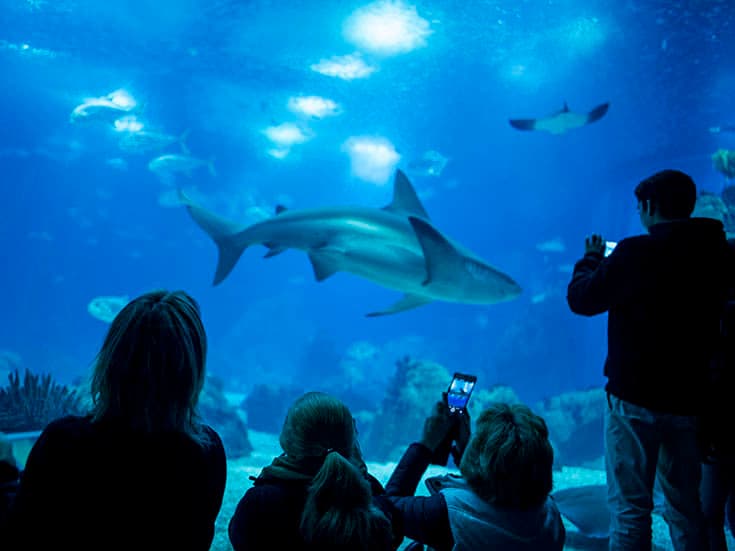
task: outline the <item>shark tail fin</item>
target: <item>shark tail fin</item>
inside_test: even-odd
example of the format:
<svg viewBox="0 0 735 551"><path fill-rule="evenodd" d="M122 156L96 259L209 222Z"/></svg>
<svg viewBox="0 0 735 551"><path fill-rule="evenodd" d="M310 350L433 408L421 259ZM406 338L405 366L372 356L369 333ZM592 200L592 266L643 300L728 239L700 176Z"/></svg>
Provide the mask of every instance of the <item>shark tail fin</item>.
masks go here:
<svg viewBox="0 0 735 551"><path fill-rule="evenodd" d="M179 200L186 208L192 218L202 230L204 230L215 243L218 249L218 262L214 278L213 285L218 285L228 276L249 244L244 237L240 227L232 222L220 217L197 205L186 196L183 191L179 190Z"/></svg>

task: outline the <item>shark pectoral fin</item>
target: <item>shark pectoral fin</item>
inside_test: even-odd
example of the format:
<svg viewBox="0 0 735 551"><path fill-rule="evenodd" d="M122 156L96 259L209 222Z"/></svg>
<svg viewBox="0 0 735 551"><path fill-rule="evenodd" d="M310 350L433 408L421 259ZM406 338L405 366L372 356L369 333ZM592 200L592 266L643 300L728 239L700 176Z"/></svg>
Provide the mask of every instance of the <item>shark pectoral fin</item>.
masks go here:
<svg viewBox="0 0 735 551"><path fill-rule="evenodd" d="M588 113L587 120L587 124L594 122L602 118L607 112L609 108L609 103L605 103L596 107Z"/></svg>
<svg viewBox="0 0 735 551"><path fill-rule="evenodd" d="M339 271L339 267L336 261L331 256L316 251L312 251L308 253L308 255L311 262L316 280L320 282L326 279Z"/></svg>
<svg viewBox="0 0 735 551"><path fill-rule="evenodd" d="M425 261L427 278L421 283L425 286L438 279L452 279L458 268L458 260L460 256L455 247L439 232L430 224L423 220L413 217L408 218L416 234L423 251Z"/></svg>
<svg viewBox="0 0 735 551"><path fill-rule="evenodd" d="M429 220L429 217L417 195L413 186L403 171L397 169L394 181L393 199L391 203L382 209L400 214L415 216Z"/></svg>
<svg viewBox="0 0 735 551"><path fill-rule="evenodd" d="M287 250L287 247L281 245L275 244L265 244L269 249L267 253L265 254L263 258L270 258L279 254Z"/></svg>
<svg viewBox="0 0 735 551"><path fill-rule="evenodd" d="M528 131L536 129L536 119L510 119L509 122L511 126L519 130Z"/></svg>
<svg viewBox="0 0 735 551"><path fill-rule="evenodd" d="M375 317L393 314L415 308L434 301L431 298L419 295L406 294L403 298L399 300L388 308L384 310L366 314L366 317Z"/></svg>

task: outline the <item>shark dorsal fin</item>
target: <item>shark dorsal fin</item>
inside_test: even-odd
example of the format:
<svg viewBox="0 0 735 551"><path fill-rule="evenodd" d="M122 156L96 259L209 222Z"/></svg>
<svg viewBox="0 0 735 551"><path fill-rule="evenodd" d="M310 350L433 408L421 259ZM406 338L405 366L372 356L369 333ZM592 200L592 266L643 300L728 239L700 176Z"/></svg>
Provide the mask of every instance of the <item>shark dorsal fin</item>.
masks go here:
<svg viewBox="0 0 735 551"><path fill-rule="evenodd" d="M425 286L445 276L451 278L457 273L457 265L460 255L455 247L437 230L428 222L419 218L411 216L408 220L415 232L423 252L426 266L426 278L421 284Z"/></svg>
<svg viewBox="0 0 735 551"><path fill-rule="evenodd" d="M562 112L565 113L566 113L570 111L568 105L566 101L565 100L563 105Z"/></svg>
<svg viewBox="0 0 735 551"><path fill-rule="evenodd" d="M287 207L284 206L280 204L277 204L275 208L275 214L278 215L288 210Z"/></svg>
<svg viewBox="0 0 735 551"><path fill-rule="evenodd" d="M392 202L383 209L389 211L417 217L429 220L429 217L419 199L413 186L403 171L397 170L395 175L393 197Z"/></svg>

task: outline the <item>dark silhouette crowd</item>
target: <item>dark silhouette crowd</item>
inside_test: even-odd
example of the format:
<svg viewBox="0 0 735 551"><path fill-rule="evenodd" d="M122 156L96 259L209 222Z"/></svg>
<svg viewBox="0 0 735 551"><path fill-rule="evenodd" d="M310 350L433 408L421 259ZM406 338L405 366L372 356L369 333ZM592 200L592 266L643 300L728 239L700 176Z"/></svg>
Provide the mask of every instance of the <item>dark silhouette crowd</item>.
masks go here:
<svg viewBox="0 0 735 551"><path fill-rule="evenodd" d="M622 239L607 257L604 238L594 233L586 239L584 256L576 264L566 295L571 311L584 316L608 313L607 398L604 439L611 550L651 551L654 484L658 481L665 499L664 515L676 551L726 551L725 526L733 527L734 453L729 406L735 363L735 307L735 246L727 241L721 221L691 217L697 196L695 182L682 172L667 169L641 181L634 193L645 234ZM207 349L206 335L196 300L183 291L153 291L132 300L112 322L95 362L91 384L93 406L87 416L68 416L49 423L35 443L22 472L17 468L10 444L0 440L0 548L7 551L53 549L209 550L226 483L226 456L219 435L199 418L197 403L204 384ZM283 451L251 481L228 524L228 536L235 551L283 549L313 551L392 551L410 539L409 549L453 550L560 551L565 545L565 527L552 494L553 451L545 421L523 404L492 403L471 422L469 410L450 411L444 394L431 408L419 440L409 445L384 487L368 470L359 445L356 420L340 399L322 392L309 392L297 398L286 414L278 440ZM448 448L460 473L426 479L429 496L414 495L429 466Z"/></svg>

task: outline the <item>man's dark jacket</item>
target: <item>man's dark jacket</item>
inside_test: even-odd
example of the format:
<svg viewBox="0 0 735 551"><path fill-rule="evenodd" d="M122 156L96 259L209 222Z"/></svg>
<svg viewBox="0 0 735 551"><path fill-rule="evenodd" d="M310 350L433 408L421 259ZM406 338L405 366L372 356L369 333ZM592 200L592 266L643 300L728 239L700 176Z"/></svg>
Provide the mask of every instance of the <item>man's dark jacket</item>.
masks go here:
<svg viewBox="0 0 735 551"><path fill-rule="evenodd" d="M714 219L693 218L652 225L648 234L622 239L608 258L596 253L588 253L576 264L566 298L572 311L587 316L608 312L608 353L605 365L606 390L618 398L658 412L683 415L697 415L701 413L710 362L717 342L721 313L728 290L735 281L735 254L728 245L722 224Z"/></svg>

